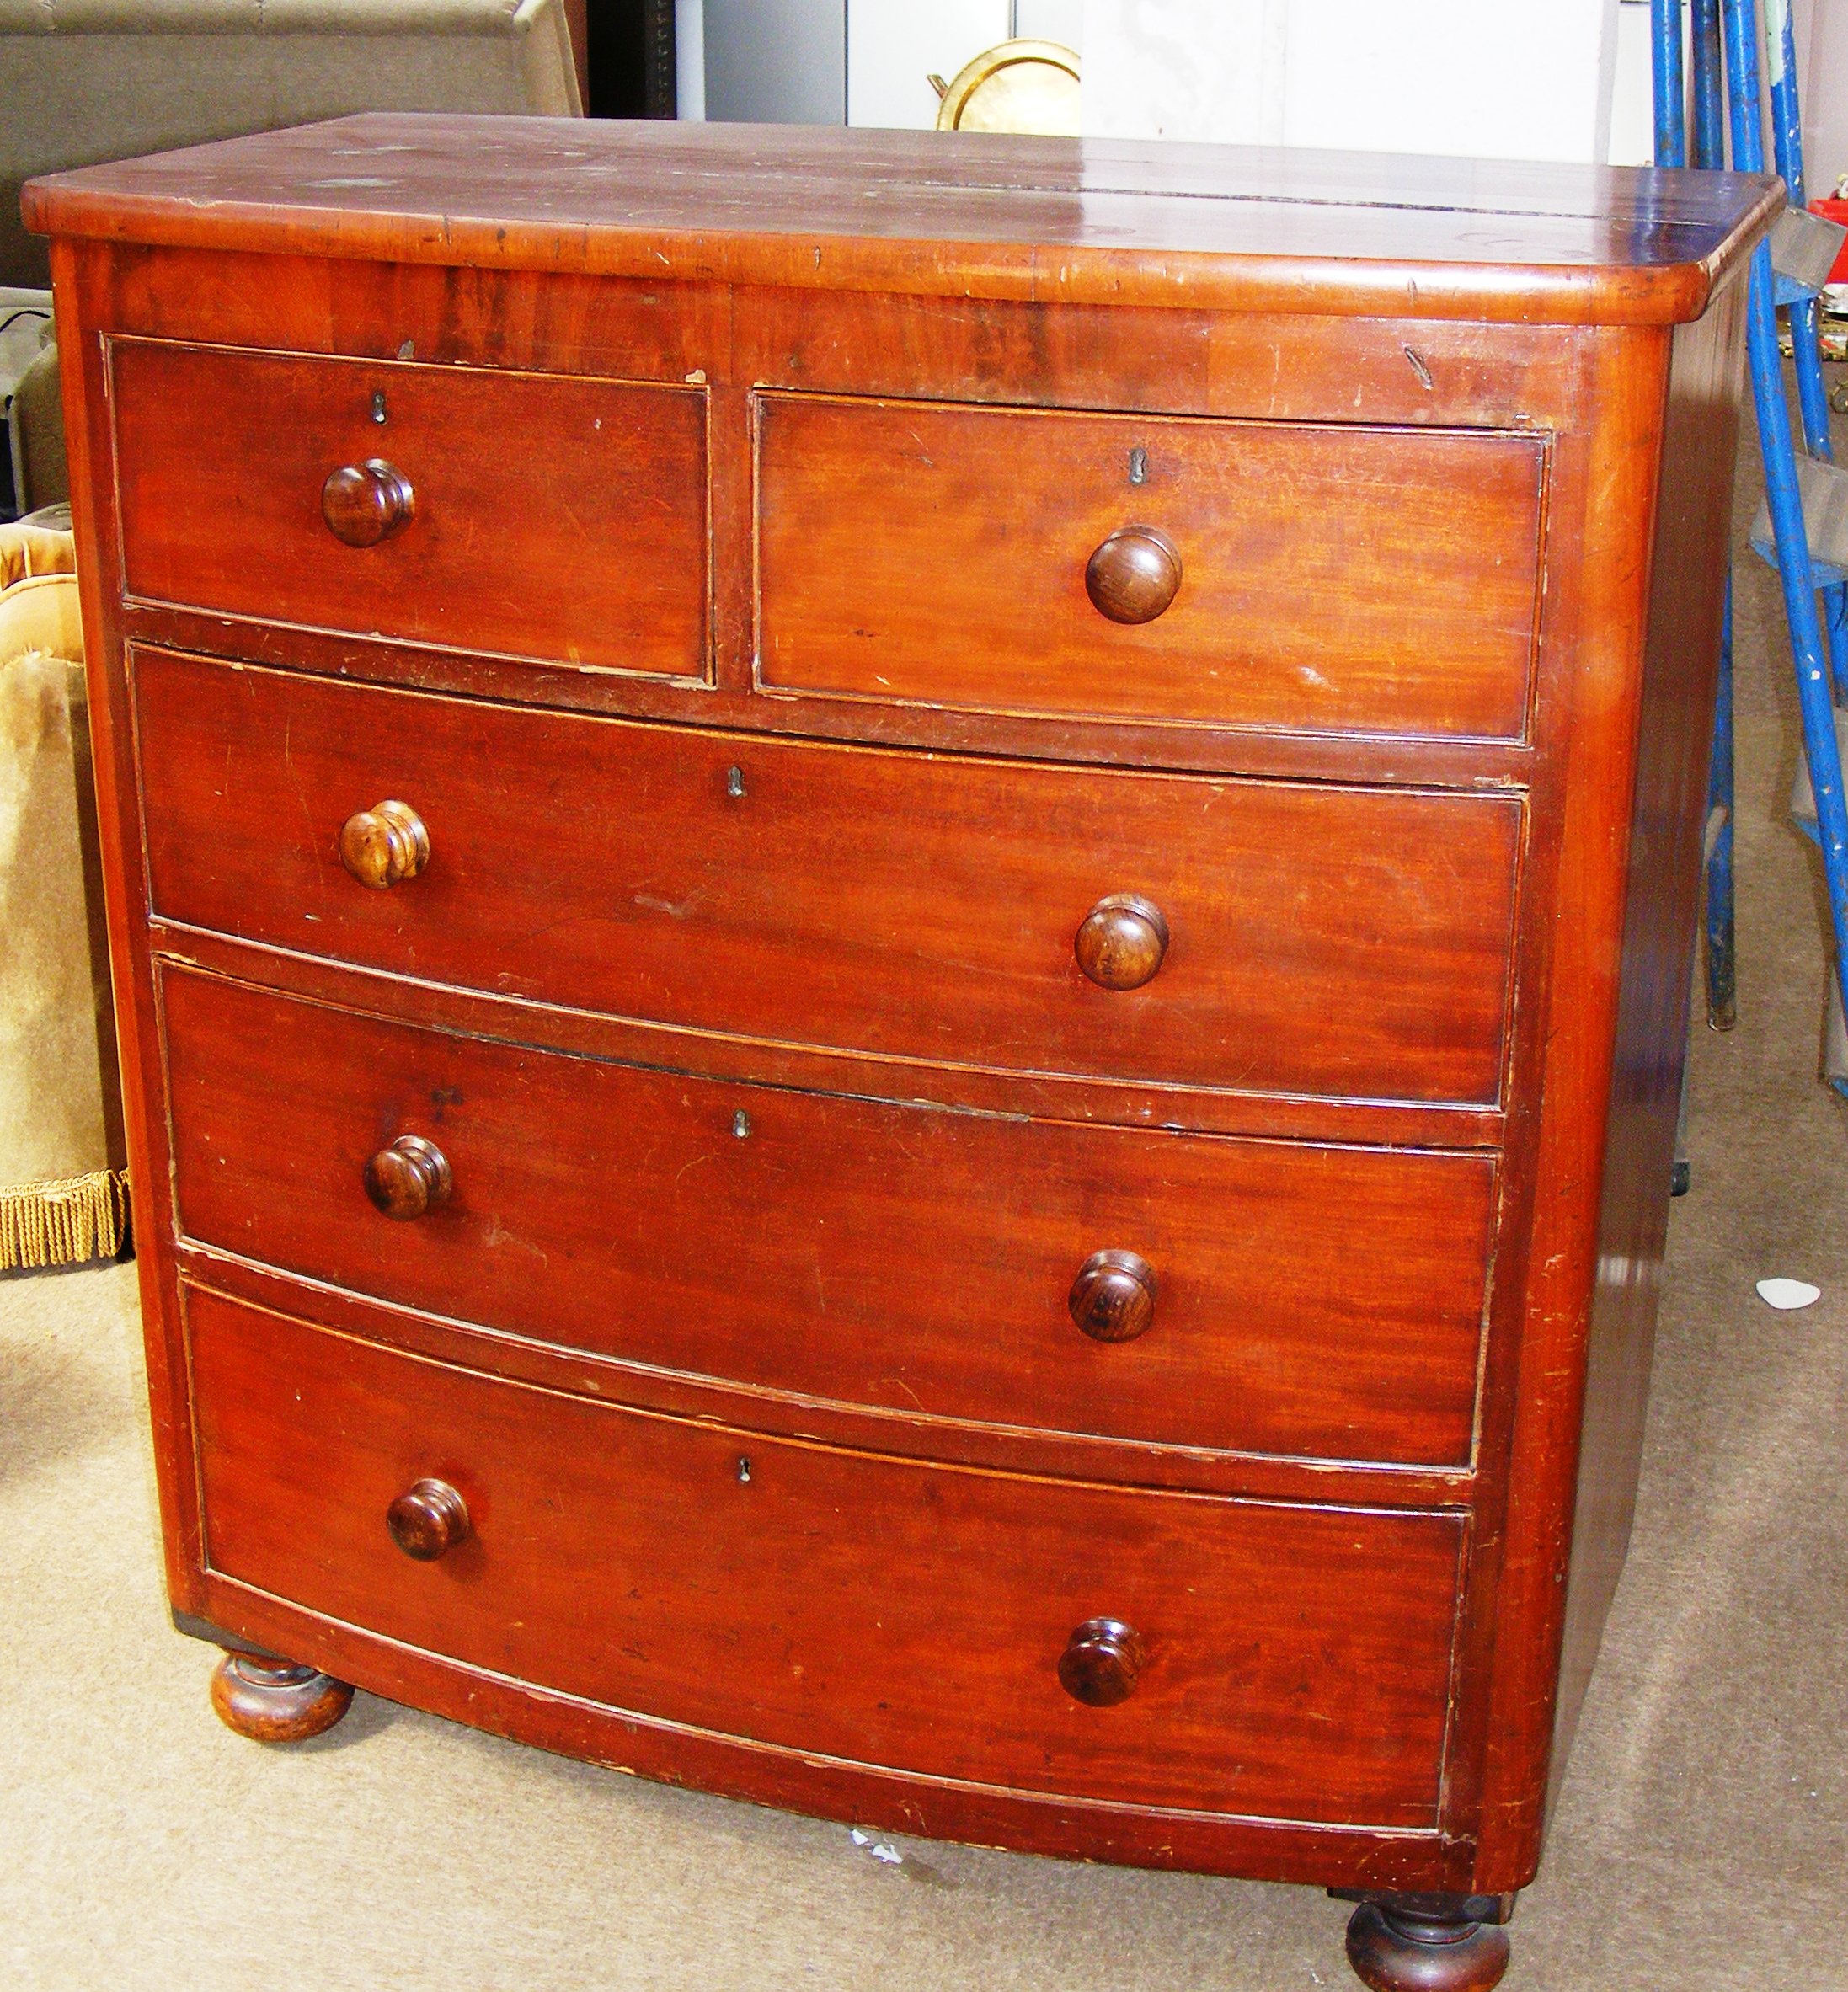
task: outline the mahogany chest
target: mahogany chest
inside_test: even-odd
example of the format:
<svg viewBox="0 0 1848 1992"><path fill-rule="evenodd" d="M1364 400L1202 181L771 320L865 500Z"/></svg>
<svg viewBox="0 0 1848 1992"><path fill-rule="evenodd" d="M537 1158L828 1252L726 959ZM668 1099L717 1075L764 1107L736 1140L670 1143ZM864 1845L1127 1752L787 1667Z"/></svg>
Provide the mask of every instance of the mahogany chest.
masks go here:
<svg viewBox="0 0 1848 1992"><path fill-rule="evenodd" d="M837 1818L1050 1853L1317 1883L1357 1895L1349 1955L1374 1987L1493 1984L1621 1562L1637 1468L1682 1060L1742 348L1745 257L1781 200L1763 179L1069 142L371 115L39 181L25 205L53 246L168 1583L177 1621L226 1647L213 1699L234 1728L286 1740L337 1720L355 1685L586 1759Z"/></svg>

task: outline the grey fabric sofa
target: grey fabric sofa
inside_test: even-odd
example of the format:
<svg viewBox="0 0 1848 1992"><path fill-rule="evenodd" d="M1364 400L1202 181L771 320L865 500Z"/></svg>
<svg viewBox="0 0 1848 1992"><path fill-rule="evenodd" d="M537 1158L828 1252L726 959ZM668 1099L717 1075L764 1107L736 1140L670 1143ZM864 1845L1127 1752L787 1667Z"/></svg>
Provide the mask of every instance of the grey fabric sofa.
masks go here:
<svg viewBox="0 0 1848 1992"><path fill-rule="evenodd" d="M25 232L19 215L19 188L32 174L372 109L575 115L582 111L563 0L0 0L0 285L45 286L50 281L45 245Z"/></svg>

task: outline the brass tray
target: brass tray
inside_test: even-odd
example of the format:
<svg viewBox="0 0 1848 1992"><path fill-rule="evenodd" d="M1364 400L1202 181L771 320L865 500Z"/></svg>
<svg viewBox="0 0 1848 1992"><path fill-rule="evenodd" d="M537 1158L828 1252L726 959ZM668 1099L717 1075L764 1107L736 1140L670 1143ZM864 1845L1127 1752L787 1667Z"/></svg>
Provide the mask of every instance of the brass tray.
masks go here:
<svg viewBox="0 0 1848 1992"><path fill-rule="evenodd" d="M929 79L940 95L937 129L1077 136L1080 131L1080 59L1076 51L1055 42L1018 37L997 44L972 59L947 86L935 75Z"/></svg>

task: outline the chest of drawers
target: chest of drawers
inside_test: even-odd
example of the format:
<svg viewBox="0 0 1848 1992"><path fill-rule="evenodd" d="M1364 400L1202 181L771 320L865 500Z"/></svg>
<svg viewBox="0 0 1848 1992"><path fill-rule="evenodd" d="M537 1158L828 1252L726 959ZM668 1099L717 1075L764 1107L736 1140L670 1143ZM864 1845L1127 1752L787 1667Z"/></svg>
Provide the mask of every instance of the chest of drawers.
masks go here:
<svg viewBox="0 0 1848 1992"><path fill-rule="evenodd" d="M176 1621L227 1648L213 1699L233 1728L283 1740L337 1720L354 1685L591 1760L820 1814L1050 1853L1315 1883L1356 1897L1349 1956L1375 1987L1494 1983L1621 1562L1638 1456L1685 1030L1749 248L1776 211L1775 182L1040 142L368 117L38 182L27 211L53 238L168 1573Z"/></svg>

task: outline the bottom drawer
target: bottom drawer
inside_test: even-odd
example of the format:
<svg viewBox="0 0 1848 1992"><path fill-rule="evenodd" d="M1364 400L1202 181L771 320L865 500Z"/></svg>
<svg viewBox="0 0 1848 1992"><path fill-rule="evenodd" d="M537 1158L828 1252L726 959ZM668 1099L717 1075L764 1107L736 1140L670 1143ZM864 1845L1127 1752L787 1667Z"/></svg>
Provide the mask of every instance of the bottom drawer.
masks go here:
<svg viewBox="0 0 1848 1992"><path fill-rule="evenodd" d="M1304 1507L1053 1482L857 1454L629 1410L451 1369L191 1288L186 1306L208 1567L222 1576L431 1653L599 1703L775 1746L942 1778L1126 1804L1327 1822L1419 1828L1435 1824L1463 1528L1459 1516ZM427 1562L403 1553L386 1524L395 1499L423 1480L447 1482L467 1510L453 1545ZM1122 1631L1074 1636L1095 1620L1119 1621ZM1110 1706L1077 1698L1124 1688Z"/></svg>

